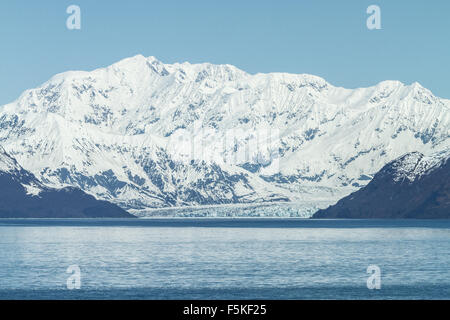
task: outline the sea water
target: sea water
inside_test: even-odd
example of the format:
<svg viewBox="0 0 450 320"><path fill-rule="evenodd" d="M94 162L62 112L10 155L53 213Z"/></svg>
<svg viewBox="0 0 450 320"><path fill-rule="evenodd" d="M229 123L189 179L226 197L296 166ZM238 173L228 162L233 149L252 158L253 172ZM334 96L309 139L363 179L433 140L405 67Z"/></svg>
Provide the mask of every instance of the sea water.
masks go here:
<svg viewBox="0 0 450 320"><path fill-rule="evenodd" d="M97 219L87 220L67 219L12 219L0 220L0 299L450 299L450 220L326 220L255 218L230 219L184 218L180 219ZM370 285L374 276L379 278L379 290ZM372 274L374 266L380 273Z"/></svg>

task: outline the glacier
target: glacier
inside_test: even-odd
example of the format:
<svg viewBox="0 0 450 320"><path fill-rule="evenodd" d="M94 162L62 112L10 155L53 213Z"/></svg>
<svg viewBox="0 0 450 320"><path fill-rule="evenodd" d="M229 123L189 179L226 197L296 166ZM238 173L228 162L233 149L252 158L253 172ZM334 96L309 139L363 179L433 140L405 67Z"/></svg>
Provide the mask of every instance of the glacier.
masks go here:
<svg viewBox="0 0 450 320"><path fill-rule="evenodd" d="M167 215L171 208L199 208L202 216L214 214L202 208L214 205L247 205L251 208L283 203L288 215L308 216L366 185L384 165L404 154L411 152L430 154L448 148L450 139L450 100L437 97L418 83L407 85L397 81L385 81L368 88L348 89L334 86L320 77L304 74L270 73L249 74L231 65L177 63L166 64L153 57L138 55L92 71L71 71L58 74L37 88L27 90L15 101L0 108L0 143L6 151L45 185L54 188L77 187L99 199L110 201L139 216Z"/></svg>

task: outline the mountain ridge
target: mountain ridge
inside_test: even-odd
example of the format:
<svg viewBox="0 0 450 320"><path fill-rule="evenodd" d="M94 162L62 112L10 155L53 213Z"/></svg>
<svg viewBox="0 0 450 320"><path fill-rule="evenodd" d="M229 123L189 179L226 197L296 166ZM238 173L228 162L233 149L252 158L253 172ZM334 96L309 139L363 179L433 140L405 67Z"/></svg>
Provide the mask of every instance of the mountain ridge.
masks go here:
<svg viewBox="0 0 450 320"><path fill-rule="evenodd" d="M356 218L360 219L371 218L395 218L446 219L450 218L450 149L428 156L424 155L418 152L409 153L389 163L380 170L369 184L363 188L340 200L334 205L319 211L313 215L313 218Z"/></svg>
<svg viewBox="0 0 450 320"><path fill-rule="evenodd" d="M231 65L195 64L183 63L165 64L153 57L136 56L93 71L73 71L56 75L39 87L25 91L16 101L0 108L0 142L28 170L34 173L46 185L57 187L70 186L78 187L100 199L111 201L126 209L137 210L161 207L273 201L335 201L365 185L382 166L404 153L418 151L428 154L444 148L449 144L450 100L438 98L418 83L407 86L398 81L384 81L372 87L355 89L336 88L318 76L277 73L251 75Z"/></svg>
<svg viewBox="0 0 450 320"><path fill-rule="evenodd" d="M14 158L10 157L0 145L0 218L102 218L106 217L111 218L132 218L133 216L115 205L109 203L104 201L100 201L78 189L72 187L68 187L61 189L53 189L45 186L31 173L23 169Z"/></svg>

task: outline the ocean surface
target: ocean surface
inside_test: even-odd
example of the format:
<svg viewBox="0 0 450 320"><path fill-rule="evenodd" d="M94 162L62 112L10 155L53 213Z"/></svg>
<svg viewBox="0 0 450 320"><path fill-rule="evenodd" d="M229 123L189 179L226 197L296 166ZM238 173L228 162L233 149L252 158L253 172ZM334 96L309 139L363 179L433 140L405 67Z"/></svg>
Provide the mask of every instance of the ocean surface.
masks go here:
<svg viewBox="0 0 450 320"><path fill-rule="evenodd" d="M236 219L180 218L176 219L124 219L112 220L12 219L0 220L0 299L313 299L450 299L450 221L413 220L321 220L258 218ZM368 289L367 280L371 275L366 271L369 266L379 267L380 289Z"/></svg>

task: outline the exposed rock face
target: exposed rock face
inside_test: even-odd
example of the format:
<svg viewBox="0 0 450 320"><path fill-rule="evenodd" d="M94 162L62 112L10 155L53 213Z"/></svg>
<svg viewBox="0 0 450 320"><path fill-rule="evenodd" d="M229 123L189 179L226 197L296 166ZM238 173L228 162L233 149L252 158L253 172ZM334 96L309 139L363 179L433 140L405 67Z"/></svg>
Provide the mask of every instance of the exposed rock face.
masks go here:
<svg viewBox="0 0 450 320"><path fill-rule="evenodd" d="M429 219L450 218L450 166L449 155L448 151L427 157L417 152L409 153L388 164L374 176L373 180L365 187L340 200L337 204L314 214L313 218L420 218Z"/></svg>
<svg viewBox="0 0 450 320"><path fill-rule="evenodd" d="M98 200L78 189L72 187L68 187L60 189L55 189L44 186L33 174L25 170L12 158L8 155L0 148L0 218L98 218L102 217L119 218L125 218L134 217L116 205L103 201Z"/></svg>

